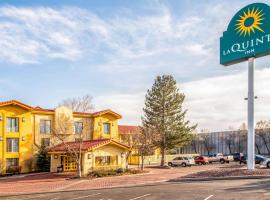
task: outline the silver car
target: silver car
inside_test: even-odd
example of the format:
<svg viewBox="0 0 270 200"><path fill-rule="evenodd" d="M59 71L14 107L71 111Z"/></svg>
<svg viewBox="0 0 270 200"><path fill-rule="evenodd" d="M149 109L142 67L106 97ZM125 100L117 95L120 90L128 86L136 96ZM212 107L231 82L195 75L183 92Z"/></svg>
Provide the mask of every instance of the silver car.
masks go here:
<svg viewBox="0 0 270 200"><path fill-rule="evenodd" d="M173 167L176 166L180 166L184 167L194 165L195 163L194 159L191 157L177 157L172 160L173 161L168 162L168 165Z"/></svg>

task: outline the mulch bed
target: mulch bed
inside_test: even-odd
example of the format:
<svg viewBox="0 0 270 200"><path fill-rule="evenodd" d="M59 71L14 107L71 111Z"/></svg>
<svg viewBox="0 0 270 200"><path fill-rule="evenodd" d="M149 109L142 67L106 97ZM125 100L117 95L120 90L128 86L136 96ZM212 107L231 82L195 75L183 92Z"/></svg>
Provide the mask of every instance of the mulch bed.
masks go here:
<svg viewBox="0 0 270 200"><path fill-rule="evenodd" d="M264 168L257 168L253 171L245 169L225 168L219 168L221 169L208 170L191 174L187 175L181 178L200 178L219 177L226 177L231 176L229 177L236 176L270 176L270 169Z"/></svg>

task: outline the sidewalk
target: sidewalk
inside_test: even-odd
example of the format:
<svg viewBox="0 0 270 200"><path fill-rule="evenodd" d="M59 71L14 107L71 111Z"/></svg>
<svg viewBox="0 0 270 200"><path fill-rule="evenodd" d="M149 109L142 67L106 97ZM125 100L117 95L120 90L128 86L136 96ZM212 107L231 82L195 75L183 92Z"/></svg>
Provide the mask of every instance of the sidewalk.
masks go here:
<svg viewBox="0 0 270 200"><path fill-rule="evenodd" d="M173 179L185 176L188 174L206 170L215 169L219 167L219 165L207 165L205 166L195 166L183 168L179 167L171 169L162 169L151 167L145 169L150 173L122 176L106 177L102 178L90 179L70 179L71 174L42 173L12 178L8 178L0 180L0 196L16 194L45 192L64 191L76 190L93 189L107 188L118 187L123 187L135 185L150 184L152 183L163 182Z"/></svg>

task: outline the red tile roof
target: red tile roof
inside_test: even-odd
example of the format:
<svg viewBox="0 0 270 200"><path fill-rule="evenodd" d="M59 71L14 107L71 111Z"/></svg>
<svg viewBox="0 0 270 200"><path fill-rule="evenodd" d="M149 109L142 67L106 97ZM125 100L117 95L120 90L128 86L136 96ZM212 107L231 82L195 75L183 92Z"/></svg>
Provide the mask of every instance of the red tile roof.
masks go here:
<svg viewBox="0 0 270 200"><path fill-rule="evenodd" d="M140 127L139 126L123 125L118 125L119 134L131 134L138 133L140 131Z"/></svg>
<svg viewBox="0 0 270 200"><path fill-rule="evenodd" d="M91 150L95 148L98 148L104 145L111 144L115 144L122 147L126 149L129 149L130 147L126 145L115 141L110 139L100 139L96 140L86 140L82 142L82 146L81 150L83 151L87 151ZM69 150L67 149L73 149L71 150L79 151L79 147L80 143L76 141L72 142L62 143L50 148L48 151L49 152L65 152Z"/></svg>

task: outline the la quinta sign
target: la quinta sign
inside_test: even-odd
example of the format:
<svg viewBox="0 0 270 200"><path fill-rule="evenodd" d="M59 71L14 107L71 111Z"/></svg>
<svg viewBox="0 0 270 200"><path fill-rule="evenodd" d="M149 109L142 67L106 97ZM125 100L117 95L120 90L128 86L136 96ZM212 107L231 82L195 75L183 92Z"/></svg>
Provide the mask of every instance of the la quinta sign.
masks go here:
<svg viewBox="0 0 270 200"><path fill-rule="evenodd" d="M229 24L227 31L225 31L220 39L220 63L223 65L228 65L237 63L246 60L250 57L260 57L265 55L270 54L270 7L263 3L255 3L247 6L238 11L232 19Z"/></svg>
<svg viewBox="0 0 270 200"><path fill-rule="evenodd" d="M261 3L255 3L247 6L238 11L232 19L229 24L227 30L223 34L223 35L220 39L220 63L225 66L237 63L248 60L248 133L247 150L248 158L247 165L248 169L253 170L255 167L255 142L254 119L254 62L255 58L256 58L270 54L270 8L267 4Z"/></svg>

